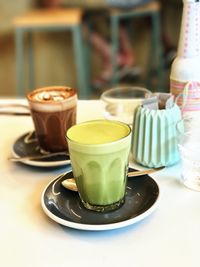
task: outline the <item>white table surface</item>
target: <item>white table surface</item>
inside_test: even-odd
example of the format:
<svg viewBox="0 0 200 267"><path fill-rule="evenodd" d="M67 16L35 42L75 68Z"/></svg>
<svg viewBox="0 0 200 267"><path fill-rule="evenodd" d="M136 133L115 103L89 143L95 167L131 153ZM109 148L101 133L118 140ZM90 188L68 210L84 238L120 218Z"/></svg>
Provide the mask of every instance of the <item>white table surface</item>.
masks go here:
<svg viewBox="0 0 200 267"><path fill-rule="evenodd" d="M185 188L180 182L180 171L178 165L163 170L151 176L157 181L160 188L161 194L158 207L149 217L138 223L121 229L95 232L77 230L62 226L53 221L44 214L40 204L41 193L48 183L59 174L66 171L65 167L54 170L36 168L8 161L14 141L21 135L34 128L30 117L10 116L0 115L0 219L0 266L35 267L39 266L43 267L82 266L92 267L113 266L155 267L188 266L192 267L200 266L200 251L199 247L200 241L200 193ZM78 101L78 121L101 118L102 114L101 106L99 101ZM0 103L6 103L7 99L3 99ZM12 100L21 104L21 100Z"/></svg>

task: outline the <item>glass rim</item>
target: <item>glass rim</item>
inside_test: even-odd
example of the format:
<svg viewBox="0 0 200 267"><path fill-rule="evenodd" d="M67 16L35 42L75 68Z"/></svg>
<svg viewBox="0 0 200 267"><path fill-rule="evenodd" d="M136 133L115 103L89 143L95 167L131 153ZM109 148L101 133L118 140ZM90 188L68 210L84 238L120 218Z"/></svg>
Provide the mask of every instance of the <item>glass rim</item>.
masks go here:
<svg viewBox="0 0 200 267"><path fill-rule="evenodd" d="M133 92L138 92L136 91L146 93L150 96L152 95L152 92L148 89L144 87L136 86L119 86L121 87L111 88L107 90L102 93L100 98L105 101L108 100L126 100L132 100L131 98L127 97L122 97L122 95L120 99L120 97L116 97L116 95L112 95L112 93L116 93L114 94L126 92L129 90ZM139 98L143 98L141 97L136 97L135 99Z"/></svg>
<svg viewBox="0 0 200 267"><path fill-rule="evenodd" d="M129 124L127 124L124 122L119 121L115 120L98 119L96 120L90 120L79 123L72 126L68 129L65 136L66 136L66 139L75 144L82 146L95 147L93 146L100 147L101 147L109 145L115 144L122 141L131 135L132 131L132 130ZM110 123L119 124L123 125L127 127L129 131L126 135L116 140L104 143L95 144L83 143L76 141L68 137L68 131L72 128L77 126L78 125L95 122L99 122L97 121L102 122L100 121L105 122L103 121Z"/></svg>

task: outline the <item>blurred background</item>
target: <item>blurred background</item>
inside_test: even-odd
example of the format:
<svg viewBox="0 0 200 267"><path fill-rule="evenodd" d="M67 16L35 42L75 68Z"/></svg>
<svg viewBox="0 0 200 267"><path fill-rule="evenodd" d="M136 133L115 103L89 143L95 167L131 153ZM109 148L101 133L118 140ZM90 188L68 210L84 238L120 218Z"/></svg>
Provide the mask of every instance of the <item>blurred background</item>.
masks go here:
<svg viewBox="0 0 200 267"><path fill-rule="evenodd" d="M75 6L81 8L85 14L90 14L95 11L94 15L90 16L92 25L96 29L100 30L103 37L109 43L109 21L106 28L108 12L112 7L107 5L109 1L103 0L79 0L39 0L35 1L31 0L20 0L10 1L0 0L0 16L1 20L0 27L0 96L17 96L16 87L16 65L15 42L15 29L13 21L16 17L33 9L45 9L61 7L66 8ZM35 31L33 35L33 41L35 64L35 87L39 87L51 85L67 85L76 88L78 87L77 79L78 75L75 64L75 59L72 35L70 31L68 32L39 32ZM151 26L147 17L139 17L130 24L134 31L133 37L128 35L130 43L132 56L123 59L119 57L119 69L126 70L126 64L131 66L131 72L122 72L118 83L134 84L146 86L145 76L149 53L151 53L149 48L151 37ZM178 41L182 10L182 0L157 1L161 4L160 19L162 51L162 58L164 67L163 84L163 88L147 88L151 90L164 91L169 91L169 74L171 62L175 56ZM91 89L88 98L98 98L101 93L106 89L111 87L109 82L112 77L110 77L108 62L109 58L109 52L104 46L98 47L98 38L91 41L92 45L89 51L91 60L86 63L91 65L91 74L89 82ZM28 62L26 52L26 48L27 40L25 35L24 42L24 54L23 63L26 70L28 67ZM23 81L25 89L24 93L35 88L30 88L28 81L28 75L24 75ZM99 50L105 50L105 55ZM82 24L83 31L87 31ZM84 14L82 22L86 19ZM105 10L106 16L102 15Z"/></svg>

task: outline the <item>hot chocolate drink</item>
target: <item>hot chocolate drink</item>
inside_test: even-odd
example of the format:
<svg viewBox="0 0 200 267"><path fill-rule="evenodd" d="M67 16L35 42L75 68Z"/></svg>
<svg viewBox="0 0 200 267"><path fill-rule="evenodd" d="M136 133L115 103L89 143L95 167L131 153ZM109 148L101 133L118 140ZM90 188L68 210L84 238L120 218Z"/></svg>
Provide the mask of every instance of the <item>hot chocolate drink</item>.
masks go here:
<svg viewBox="0 0 200 267"><path fill-rule="evenodd" d="M65 134L68 128L69 128L76 123L76 117L77 95L74 89L67 87L51 86L37 89L29 93L27 97L31 111L32 118L34 123L36 133L41 149L53 152L64 151L67 149L66 140Z"/></svg>

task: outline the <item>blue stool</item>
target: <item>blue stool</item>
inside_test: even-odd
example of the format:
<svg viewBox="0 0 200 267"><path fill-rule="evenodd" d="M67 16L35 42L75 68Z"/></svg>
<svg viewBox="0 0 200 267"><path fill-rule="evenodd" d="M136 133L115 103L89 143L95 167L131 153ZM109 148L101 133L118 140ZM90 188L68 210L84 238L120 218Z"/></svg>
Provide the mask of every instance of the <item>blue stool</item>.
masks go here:
<svg viewBox="0 0 200 267"><path fill-rule="evenodd" d="M112 65L113 73L111 81L112 85L116 85L119 81L117 76L115 75L117 71L117 66L116 61L117 55L119 48L119 37L118 39L119 31L119 25L121 20L129 20L134 18L143 17L150 17L152 22L152 27L151 41L150 39L151 45L150 58L149 58L147 74L147 82L146 86L152 91L152 86L151 81L152 72L154 71L156 75L157 85L155 90L164 91L163 78L164 67L162 57L162 46L160 38L160 24L161 26L160 17L160 5L156 0L147 4L142 5L131 9L124 9L123 11L119 9L115 9L111 11L110 17L111 23L111 33L112 55Z"/></svg>
<svg viewBox="0 0 200 267"><path fill-rule="evenodd" d="M15 18L15 31L16 59L16 87L17 95L20 96L24 95L25 91L24 84L24 66L23 62L24 46L23 42L24 34L27 34L28 38L28 52L29 74L29 88L31 89L35 88L34 69L33 50L32 37L32 33L35 31L47 32L64 31L71 31L73 39L73 43L75 58L76 69L78 88L78 97L81 99L88 99L90 92L88 84L87 73L85 67L85 61L83 41L81 28L82 14L82 10L77 8L67 9L53 9L37 10L31 11L25 14Z"/></svg>

